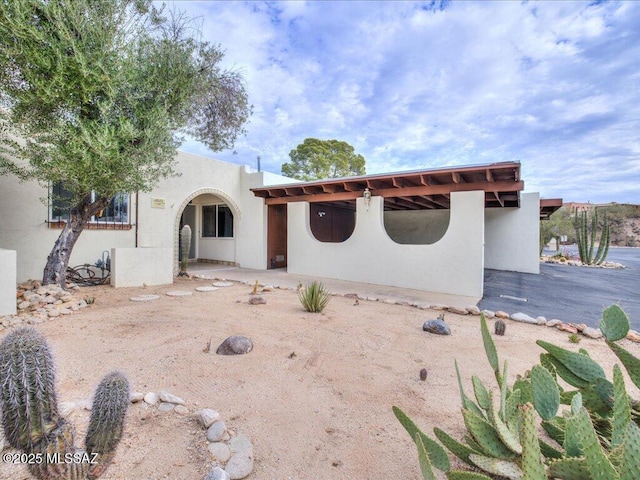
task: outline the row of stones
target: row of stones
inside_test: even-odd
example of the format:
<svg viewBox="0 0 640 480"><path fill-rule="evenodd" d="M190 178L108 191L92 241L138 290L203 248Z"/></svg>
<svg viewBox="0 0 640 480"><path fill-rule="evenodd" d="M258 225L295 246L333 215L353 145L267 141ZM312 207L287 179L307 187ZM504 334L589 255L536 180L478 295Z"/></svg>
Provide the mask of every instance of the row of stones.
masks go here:
<svg viewBox="0 0 640 480"><path fill-rule="evenodd" d="M246 436L239 434L228 428L218 412L209 408L199 411L199 419L206 432L206 439L208 443L208 449L214 459L214 463L210 472L206 475L205 480L237 480L245 478L254 470L254 459L253 446ZM177 413L184 415L190 413L183 399L164 391L157 392L147 392L146 394L136 393L132 394L132 403L141 401L151 406L158 404L158 410L164 412L173 410Z"/></svg>
<svg viewBox="0 0 640 480"><path fill-rule="evenodd" d="M346 294L342 294L334 292L329 292L335 296L342 296L361 300L374 301L378 301L387 304L394 304L413 307L425 310L447 311L459 315L470 315L477 316L484 314L487 319L495 318L504 319L508 319L519 322L541 325L549 327L554 327L559 330L571 333L579 333L590 338L597 339L603 336L599 328L588 327L586 324L577 324L564 322L558 319L547 320L544 316L532 317L522 312L518 312L511 314L501 311L480 310L477 306L473 305L465 307L449 306L442 304L426 304L418 302L412 302L390 298L381 298L361 295L352 293ZM627 335L627 339L640 344L640 333L634 330L630 330ZM262 285L262 291L270 291L274 289L297 290L297 288L283 287L276 285ZM241 281L246 285L253 285L253 282ZM199 277L203 279L211 279L207 277ZM215 280L225 280L216 278Z"/></svg>
<svg viewBox="0 0 640 480"><path fill-rule="evenodd" d="M205 436L213 462L211 470L207 474L204 480L239 480L245 478L254 470L254 457L253 446L246 436L229 429L216 410L206 408L197 413L200 423L206 431ZM165 391L143 393L137 392L132 393L130 401L134 404L143 404L156 408L161 412L168 412L172 411L180 415L188 415L190 412L185 402L182 398ZM77 409L92 410L92 403L86 399L75 402L61 402L60 409L62 414L66 415Z"/></svg>
<svg viewBox="0 0 640 480"><path fill-rule="evenodd" d="M601 268L618 269L627 268L623 264L615 262L607 261L603 261L601 264L595 265L584 264L581 260L575 259L570 259L563 257L547 256L543 256L541 260L545 263L550 263L571 266L580 266L592 268Z"/></svg>
<svg viewBox="0 0 640 480"><path fill-rule="evenodd" d="M16 301L18 314L6 316L0 319L0 329L28 324L37 324L42 323L46 320L69 314L82 308L86 308L91 300L90 298L84 299L79 298L69 291L63 289L58 285L50 285L42 286L39 281L31 281L19 284L16 293Z"/></svg>

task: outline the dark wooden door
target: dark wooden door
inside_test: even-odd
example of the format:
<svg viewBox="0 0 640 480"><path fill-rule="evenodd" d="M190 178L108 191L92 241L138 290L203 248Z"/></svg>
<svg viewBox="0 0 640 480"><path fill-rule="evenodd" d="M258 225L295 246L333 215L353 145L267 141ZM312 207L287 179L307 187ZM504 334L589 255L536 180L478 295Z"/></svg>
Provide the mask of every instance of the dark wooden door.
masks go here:
<svg viewBox="0 0 640 480"><path fill-rule="evenodd" d="M287 266L287 205L268 205L268 212L267 253L267 269L282 268Z"/></svg>

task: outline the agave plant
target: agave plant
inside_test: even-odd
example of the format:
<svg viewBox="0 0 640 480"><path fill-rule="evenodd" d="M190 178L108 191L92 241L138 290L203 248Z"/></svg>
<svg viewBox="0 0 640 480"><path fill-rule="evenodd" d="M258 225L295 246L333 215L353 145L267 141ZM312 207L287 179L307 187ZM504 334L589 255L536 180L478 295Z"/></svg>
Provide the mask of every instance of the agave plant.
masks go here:
<svg viewBox="0 0 640 480"><path fill-rule="evenodd" d="M301 303L306 311L314 313L320 313L327 305L331 297L330 293L329 293L321 282L313 281L304 288L298 290L298 295Z"/></svg>
<svg viewBox="0 0 640 480"><path fill-rule="evenodd" d="M640 478L640 412L637 404L628 396L620 367L616 365L613 371L613 382L608 381L601 366L583 350L573 352L543 341L536 342L548 353L541 354L541 361L510 387L507 383L507 362L500 372L497 351L488 331L485 319L481 315L481 329L485 352L498 382L497 403L493 393L476 376L472 377L475 401L465 394L456 365L462 403L462 417L469 434L459 441L437 427L433 431L440 443L424 434L399 408L393 407L394 414L409 433L417 446L421 471L425 480L435 479L434 468L443 471L449 480L488 480L494 477L529 480L563 479L568 480L631 480ZM615 342L625 337L629 329L629 320L621 309L614 305L605 310L600 326L607 343L622 363L634 384L640 387L640 360ZM475 470L452 470L444 446L453 454ZM548 442L538 435L537 418L552 441ZM576 390L564 391L558 382L558 376Z"/></svg>

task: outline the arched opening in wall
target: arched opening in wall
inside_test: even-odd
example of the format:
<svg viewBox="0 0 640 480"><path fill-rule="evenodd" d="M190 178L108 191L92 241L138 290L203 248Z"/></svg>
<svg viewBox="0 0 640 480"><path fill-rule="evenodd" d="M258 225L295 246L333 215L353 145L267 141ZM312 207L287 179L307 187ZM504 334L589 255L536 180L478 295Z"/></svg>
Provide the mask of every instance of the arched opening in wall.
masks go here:
<svg viewBox="0 0 640 480"><path fill-rule="evenodd" d="M326 202L310 203L310 225L311 231L315 238L322 242L338 243L346 241L354 232L356 216L355 211L356 205L354 200L338 202Z"/></svg>
<svg viewBox="0 0 640 480"><path fill-rule="evenodd" d="M178 214L175 229L175 265L176 269L181 260L182 250L182 242L180 231L184 225L189 225L192 231L191 242L188 257L190 262L198 262L227 265L236 265L236 235L239 212L237 205L227 194L216 189L202 189L193 193L184 201Z"/></svg>
<svg viewBox="0 0 640 480"><path fill-rule="evenodd" d="M384 218L384 227L389 237L395 242L399 244L424 245L434 244L443 238L449 226L450 218L450 208L416 208L417 203L413 203L413 208L397 208L398 203L392 204L385 199Z"/></svg>

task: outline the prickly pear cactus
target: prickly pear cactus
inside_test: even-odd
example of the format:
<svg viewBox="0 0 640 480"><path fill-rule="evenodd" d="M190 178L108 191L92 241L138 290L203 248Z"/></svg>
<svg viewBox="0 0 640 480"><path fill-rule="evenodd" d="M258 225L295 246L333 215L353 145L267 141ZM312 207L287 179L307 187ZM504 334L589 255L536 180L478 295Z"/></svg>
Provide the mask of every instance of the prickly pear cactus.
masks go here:
<svg viewBox="0 0 640 480"><path fill-rule="evenodd" d="M472 377L474 400L465 394L457 364L455 364L460 390L463 418L468 434L460 441L434 427L435 436L450 452L469 465L484 472L450 469L441 458L442 447L427 436L397 407L392 408L397 418L411 435L418 448L421 471L425 480L436 478L433 468L444 471L448 480L489 480L495 476L517 480L636 480L640 479L640 403L632 400L627 393L621 367L614 365L612 382L608 380L602 367L583 350L573 352L543 341L536 342L548 353L541 354L539 363L511 386L507 385L507 365L500 371L497 351L482 315L481 330L485 353L498 382L499 401L494 403L494 391L487 388L477 376ZM605 310L600 327L609 346L621 362L634 384L640 387L640 360L615 342L623 338L629 330L628 318L619 307L613 306ZM538 417L551 442L539 437L536 421ZM558 383L558 377L576 389L567 391ZM561 410L560 404L571 406Z"/></svg>
<svg viewBox="0 0 640 480"><path fill-rule="evenodd" d="M50 349L44 337L34 328L20 328L9 333L0 343L0 405L2 415L4 432L7 440L12 447L27 453L40 460L29 467L32 474L40 480L94 479L99 477L110 464L119 441L122 436L124 420L129 403L130 393L129 383L123 374L117 371L107 374L100 383L95 393L92 412L86 439L86 453L74 447L74 427L59 414L55 388L55 373L53 360ZM67 454L72 454L81 461L71 463L56 460L64 460Z"/></svg>

